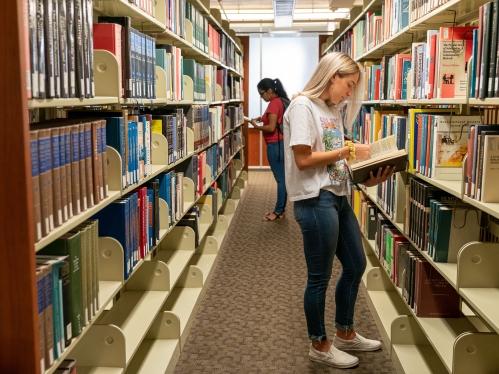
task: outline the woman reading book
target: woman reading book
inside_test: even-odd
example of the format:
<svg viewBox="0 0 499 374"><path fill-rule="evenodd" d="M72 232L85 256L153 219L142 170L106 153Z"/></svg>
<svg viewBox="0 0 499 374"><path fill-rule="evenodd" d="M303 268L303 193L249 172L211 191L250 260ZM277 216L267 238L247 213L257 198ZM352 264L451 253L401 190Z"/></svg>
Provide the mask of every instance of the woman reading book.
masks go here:
<svg viewBox="0 0 499 374"><path fill-rule="evenodd" d="M309 359L342 369L358 365L358 358L342 351L373 351L382 347L379 341L366 339L354 330L354 308L362 275L366 266L366 258L362 247L361 234L357 219L345 196L349 193L349 172L345 164L346 159L367 159L370 154L370 146L344 140L343 124L339 106L346 105L346 128L351 128L361 105L363 86L361 73L357 64L345 53L333 52L322 58L303 91L294 97L284 117L284 137L286 185L290 200L294 202L294 216L302 231L305 257L308 271L308 279L304 297L304 306L310 342ZM335 323L336 333L332 339L326 332L324 319L326 290L332 273L333 258L336 254L342 266L342 273L336 285L335 295L336 307ZM394 168L390 166L372 173L364 185L373 186L386 180L393 174Z"/></svg>
<svg viewBox="0 0 499 374"><path fill-rule="evenodd" d="M266 214L262 220L267 221L282 220L285 216L285 210L287 199L285 180L283 135L278 131L278 124L282 124L284 112L284 105L282 99L289 101L288 97L280 80L276 79L264 78L257 85L258 92L260 96L264 101L269 103L265 113L260 117L252 119L251 122L255 129L262 131L267 147L267 158L277 184L277 202L273 211ZM260 127L259 123L264 123Z"/></svg>

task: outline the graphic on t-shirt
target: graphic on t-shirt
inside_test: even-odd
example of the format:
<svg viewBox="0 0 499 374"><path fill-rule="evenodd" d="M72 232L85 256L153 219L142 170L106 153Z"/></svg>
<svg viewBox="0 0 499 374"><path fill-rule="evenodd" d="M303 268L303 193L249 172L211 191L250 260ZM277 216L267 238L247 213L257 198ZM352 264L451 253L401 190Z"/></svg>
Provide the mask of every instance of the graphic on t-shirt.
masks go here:
<svg viewBox="0 0 499 374"><path fill-rule="evenodd" d="M336 118L328 118L320 117L321 125L323 129L323 141L325 145L325 150L328 151L335 150L343 147L343 136L341 130L341 122ZM344 159L327 166L329 176L330 184L339 184L343 181L351 179L350 178L349 172Z"/></svg>

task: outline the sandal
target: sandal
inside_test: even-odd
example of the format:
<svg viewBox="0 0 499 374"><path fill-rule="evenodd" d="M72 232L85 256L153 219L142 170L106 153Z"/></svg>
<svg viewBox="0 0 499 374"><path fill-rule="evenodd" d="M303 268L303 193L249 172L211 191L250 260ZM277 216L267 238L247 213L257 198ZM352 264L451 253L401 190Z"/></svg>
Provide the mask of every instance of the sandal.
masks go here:
<svg viewBox="0 0 499 374"><path fill-rule="evenodd" d="M285 212L280 213L274 212L270 212L264 217L263 217L262 221L270 221L281 220L285 218ZM272 214L274 214L275 218L270 218L271 213Z"/></svg>

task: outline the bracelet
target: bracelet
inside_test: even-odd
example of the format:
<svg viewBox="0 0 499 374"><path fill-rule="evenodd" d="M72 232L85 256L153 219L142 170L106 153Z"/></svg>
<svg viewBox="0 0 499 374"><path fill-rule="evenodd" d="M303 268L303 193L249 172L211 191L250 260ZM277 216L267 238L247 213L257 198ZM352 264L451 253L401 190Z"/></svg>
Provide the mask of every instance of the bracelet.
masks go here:
<svg viewBox="0 0 499 374"><path fill-rule="evenodd" d="M339 156L338 163L341 159L341 149L339 149Z"/></svg>
<svg viewBox="0 0 499 374"><path fill-rule="evenodd" d="M355 149L353 142L349 141L345 141L344 144L346 146L349 148L350 155L347 160L350 161L356 160Z"/></svg>

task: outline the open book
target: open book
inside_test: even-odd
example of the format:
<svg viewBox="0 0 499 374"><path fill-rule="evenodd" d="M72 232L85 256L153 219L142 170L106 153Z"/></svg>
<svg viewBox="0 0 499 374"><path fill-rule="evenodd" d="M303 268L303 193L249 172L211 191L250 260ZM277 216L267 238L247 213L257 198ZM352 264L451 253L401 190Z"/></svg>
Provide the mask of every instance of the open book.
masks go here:
<svg viewBox="0 0 499 374"><path fill-rule="evenodd" d="M351 161L347 163L350 173L352 182L357 183L361 183L370 178L370 173L372 170L375 177L379 168L382 167L383 169L387 166L396 166L395 172L406 170L407 160L407 154L404 149L398 150L397 148L395 134L377 141L371 144L371 150L369 159Z"/></svg>

